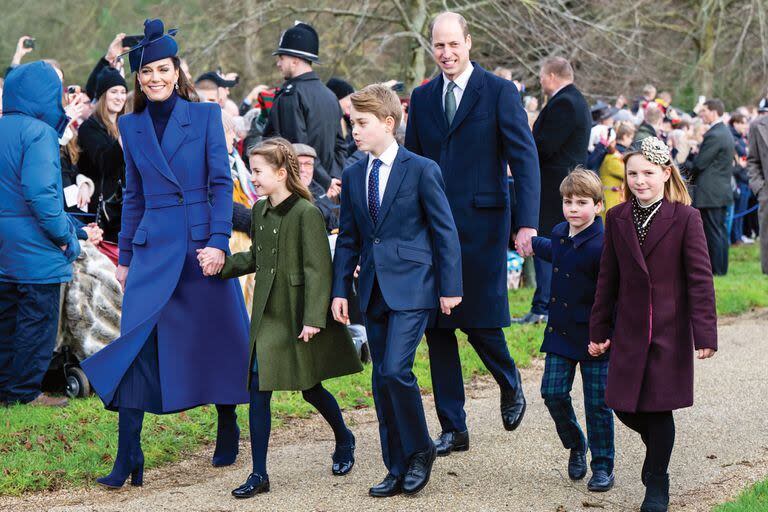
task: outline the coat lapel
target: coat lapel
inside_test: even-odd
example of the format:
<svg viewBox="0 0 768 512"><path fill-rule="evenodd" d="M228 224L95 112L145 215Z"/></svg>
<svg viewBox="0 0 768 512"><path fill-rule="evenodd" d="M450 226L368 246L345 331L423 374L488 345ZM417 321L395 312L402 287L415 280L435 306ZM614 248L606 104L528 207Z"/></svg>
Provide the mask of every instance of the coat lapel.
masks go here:
<svg viewBox="0 0 768 512"><path fill-rule="evenodd" d="M616 218L617 222L617 228L634 258L643 271L648 274L648 269L640 246L635 227L633 223L631 211L631 204L629 201L620 206L624 208Z"/></svg>
<svg viewBox="0 0 768 512"><path fill-rule="evenodd" d="M467 87L463 94L457 111L448 132L449 134L456 130L463 121L472 110L474 106L480 97L482 88L484 84L483 70L478 65L473 63L474 69L468 82Z"/></svg>
<svg viewBox="0 0 768 512"><path fill-rule="evenodd" d="M379 211L378 220L376 227L379 228L382 224L391 206L405 176L406 171L404 163L410 159L404 152L405 151L401 146L398 151L388 178L381 206Z"/></svg>
<svg viewBox="0 0 768 512"><path fill-rule="evenodd" d="M675 218L674 215L676 208L675 203L671 203L664 199L660 210L655 218L651 222L650 228L647 236L645 242L642 247L642 253L646 258L650 253L667 233L674 223Z"/></svg>
<svg viewBox="0 0 768 512"><path fill-rule="evenodd" d="M147 107L138 115L136 126L136 132L140 134L139 140L143 142L138 144L146 160L162 175L176 185L180 186L175 176L171 170L158 142L154 127Z"/></svg>
<svg viewBox="0 0 768 512"><path fill-rule="evenodd" d="M190 125L189 106L187 102L179 98L175 104L167 125L163 138L161 148L166 161L170 163L176 152L184 141L186 133L185 127Z"/></svg>
<svg viewBox="0 0 768 512"><path fill-rule="evenodd" d="M449 127L448 126L443 108L443 97L442 93L443 85L443 78L442 73L430 83L433 89L431 94L430 109L437 125L442 133L446 133Z"/></svg>

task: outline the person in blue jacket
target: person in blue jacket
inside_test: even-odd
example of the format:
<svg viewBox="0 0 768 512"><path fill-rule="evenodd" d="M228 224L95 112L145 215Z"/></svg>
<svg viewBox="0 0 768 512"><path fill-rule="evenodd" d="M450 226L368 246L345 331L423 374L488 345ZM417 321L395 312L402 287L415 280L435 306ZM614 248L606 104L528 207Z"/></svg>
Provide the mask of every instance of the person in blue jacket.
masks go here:
<svg viewBox="0 0 768 512"><path fill-rule="evenodd" d="M570 450L568 473L571 480L581 480L587 473L586 458L587 446L592 454L592 476L588 483L588 490L602 493L613 487L614 443L613 411L605 404L605 392L608 370L608 353L593 358L589 353L589 320L595 296L604 238L604 229L600 212L603 206L603 189L601 181L593 171L578 167L563 180L560 186L563 214L567 221L558 224L552 229L551 238L533 237L534 254L553 265L550 312L541 351L546 353L545 368L541 386L542 397L555 423L557 432L565 448ZM587 424L587 442L575 416L570 395L577 364L581 368Z"/></svg>
<svg viewBox="0 0 768 512"><path fill-rule="evenodd" d="M121 322L121 337L81 364L91 383L108 409L119 411L119 431L117 455L112 473L97 482L108 487L121 487L130 474L132 485L142 485L144 459L139 440L144 413L165 414L213 403L218 411L217 443L213 458L214 467L234 464L238 451L239 430L235 411L236 404L247 402L249 322L238 281L206 277L198 263L196 250L201 249L211 262L210 272L222 269L232 227L233 195L220 106L192 101L194 89L181 71L173 29L166 34L161 20L146 20L143 39L129 54L131 69L136 72L134 113L122 116L119 121L126 171L121 230L118 237L119 259L116 275L125 290Z"/></svg>
<svg viewBox="0 0 768 512"><path fill-rule="evenodd" d="M72 277L72 263L81 252L74 227L64 210L58 138L62 135L69 121L62 106L62 83L52 66L40 60L17 67L7 77L3 91L3 115L0 119L0 403L30 403L36 405L66 405L66 400L53 398L41 393L41 383L53 353L57 331L61 283L70 281Z"/></svg>

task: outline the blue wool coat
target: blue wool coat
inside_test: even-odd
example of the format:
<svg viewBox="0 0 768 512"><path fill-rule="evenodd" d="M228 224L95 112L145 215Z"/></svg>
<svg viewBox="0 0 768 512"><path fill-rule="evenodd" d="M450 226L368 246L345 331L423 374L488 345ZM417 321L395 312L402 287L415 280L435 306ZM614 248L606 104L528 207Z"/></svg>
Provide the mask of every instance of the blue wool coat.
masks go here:
<svg viewBox="0 0 768 512"><path fill-rule="evenodd" d="M147 108L139 114L124 115L119 121L126 166L126 179L121 231L119 235L120 264L129 266L122 313L121 337L81 364L99 395L108 406L121 379L157 326L158 362L163 412L172 412L208 403L231 404L247 402L248 354L248 319L238 280L204 277L196 259L196 249L208 246L226 250L232 226L232 181L228 163L220 109L216 104L192 103L179 98L173 109L160 146Z"/></svg>
<svg viewBox="0 0 768 512"><path fill-rule="evenodd" d="M541 351L556 354L574 360L582 361L607 359L608 353L596 358L588 354L590 315L595 296L604 239L604 229L602 219L598 216L592 225L572 238L568 237L569 225L566 221L553 227L551 239L537 236L533 240L535 255L553 264L549 318Z"/></svg>
<svg viewBox="0 0 768 512"><path fill-rule="evenodd" d="M464 296L462 303L448 316L439 315L438 326L449 328L490 328L508 326L510 322L507 290L506 257L510 233L511 215L507 165L512 169L516 199L515 210L515 226L537 228L539 217L540 183L537 151L518 93L512 82L497 77L473 62L474 68L451 125L447 124L443 108L443 74L412 92L405 142L407 148L438 163L442 172L446 193L460 237Z"/></svg>

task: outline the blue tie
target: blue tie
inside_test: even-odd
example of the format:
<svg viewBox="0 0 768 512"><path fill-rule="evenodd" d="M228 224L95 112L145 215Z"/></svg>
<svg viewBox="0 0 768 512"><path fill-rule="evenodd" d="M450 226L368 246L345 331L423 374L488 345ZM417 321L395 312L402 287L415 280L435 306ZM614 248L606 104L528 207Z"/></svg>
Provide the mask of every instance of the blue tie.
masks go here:
<svg viewBox="0 0 768 512"><path fill-rule="evenodd" d="M370 215L374 225L377 224L380 205L379 198L379 172L382 162L380 159L375 159L369 175L368 184L368 206Z"/></svg>

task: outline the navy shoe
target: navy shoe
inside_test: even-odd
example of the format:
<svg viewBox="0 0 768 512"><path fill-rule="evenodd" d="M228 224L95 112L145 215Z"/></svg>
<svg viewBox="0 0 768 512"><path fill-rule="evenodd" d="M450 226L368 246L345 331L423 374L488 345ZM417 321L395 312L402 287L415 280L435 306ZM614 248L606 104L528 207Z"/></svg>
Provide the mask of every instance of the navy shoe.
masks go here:
<svg viewBox="0 0 768 512"><path fill-rule="evenodd" d="M669 475L665 474L659 475L651 473L647 474L646 492L645 497L640 509L643 512L667 512L669 503Z"/></svg>
<svg viewBox="0 0 768 512"><path fill-rule="evenodd" d="M144 414L142 410L119 408L119 414L118 450L112 472L107 476L96 479L97 483L106 487L113 489L121 488L130 475L132 486L143 486L144 457L140 444L140 435Z"/></svg>
<svg viewBox="0 0 768 512"><path fill-rule="evenodd" d="M354 455L355 449L355 436L349 430L350 442L345 445L337 445L332 457L333 462L332 469L333 475L339 476L343 476L349 473L353 468L355 461Z"/></svg>
<svg viewBox="0 0 768 512"><path fill-rule="evenodd" d="M257 473L251 473L244 484L230 492L236 499L243 499L250 498L258 494L268 492L270 489L270 485L268 476L263 476Z"/></svg>
<svg viewBox="0 0 768 512"><path fill-rule="evenodd" d="M614 473L608 474L608 472L603 470L595 470L587 485L589 491L596 492L605 492L611 489L614 484Z"/></svg>
<svg viewBox="0 0 768 512"><path fill-rule="evenodd" d="M382 482L374 486L369 489L369 495L373 497L391 497L403 493L402 484L402 478L394 476L390 473L388 473Z"/></svg>
<svg viewBox="0 0 768 512"><path fill-rule="evenodd" d="M216 405L218 416L217 437L215 450L212 459L212 465L215 467L222 467L229 466L235 463L239 450L240 429L237 423L237 418L234 405Z"/></svg>
<svg viewBox="0 0 768 512"><path fill-rule="evenodd" d="M583 479L586 475L587 469L586 450L580 449L571 449L569 458L568 469L568 475L571 480L576 481Z"/></svg>

